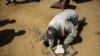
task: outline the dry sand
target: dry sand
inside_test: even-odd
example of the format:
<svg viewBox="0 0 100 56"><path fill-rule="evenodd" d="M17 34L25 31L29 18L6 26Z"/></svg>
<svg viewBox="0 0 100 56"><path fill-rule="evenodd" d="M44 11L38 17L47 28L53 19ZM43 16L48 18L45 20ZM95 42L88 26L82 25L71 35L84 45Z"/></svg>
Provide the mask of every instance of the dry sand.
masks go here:
<svg viewBox="0 0 100 56"><path fill-rule="evenodd" d="M48 54L44 52L47 50L47 49L39 39L38 36L38 32L36 31L41 31L39 32L44 33L48 24L53 17L62 10L60 9L54 9L50 8L51 4L55 2L57 0L42 0L39 2L25 3L14 5L15 4L10 4L6 6L4 0L0 0L0 21L5 20L3 26L0 26L0 34L1 34L0 39L3 37L1 33L2 33L3 32L7 33L3 36L7 36L2 40L9 41L5 43L4 44L0 43L0 56L45 56L45 54ZM79 52L75 55L78 56L100 56L100 34L95 34L96 32L100 32L100 0L94 0L86 2L82 3L78 3L72 2L69 4L77 6L76 7L76 9L75 9L79 15L79 18L82 18L84 15L86 18L87 25L85 25L80 35L82 39L81 43L78 43L74 45L74 48ZM8 23L10 22L5 19L13 20L16 22ZM17 33L18 31L19 34L20 35L16 36L13 34ZM52 54L50 55L46 55L49 56L53 56ZM17 0L19 1L21 0ZM20 30L24 30L22 31ZM9 35L6 35L7 34Z"/></svg>

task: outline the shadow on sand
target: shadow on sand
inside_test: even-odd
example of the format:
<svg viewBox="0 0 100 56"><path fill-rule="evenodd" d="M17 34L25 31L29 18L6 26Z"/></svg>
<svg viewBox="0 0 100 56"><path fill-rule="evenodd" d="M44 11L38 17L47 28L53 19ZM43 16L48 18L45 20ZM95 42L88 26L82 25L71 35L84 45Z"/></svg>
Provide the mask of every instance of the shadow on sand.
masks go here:
<svg viewBox="0 0 100 56"><path fill-rule="evenodd" d="M25 30L21 30L17 32L15 32L15 29L4 29L6 30L1 30L0 33L0 47L1 47L11 42L13 41L11 40L13 40L15 36L20 36L26 33L26 31ZM15 23L16 21L17 20L12 20L7 19L0 21L0 27L8 24Z"/></svg>
<svg viewBox="0 0 100 56"><path fill-rule="evenodd" d="M7 19L0 21L0 27L5 25L15 23L16 21L17 20L12 20Z"/></svg>
<svg viewBox="0 0 100 56"><path fill-rule="evenodd" d="M16 33L14 29L6 29L1 31L0 32L0 47L1 47L11 42L13 41L11 40L13 40L15 36L21 36L22 35L27 31L21 30L17 32Z"/></svg>

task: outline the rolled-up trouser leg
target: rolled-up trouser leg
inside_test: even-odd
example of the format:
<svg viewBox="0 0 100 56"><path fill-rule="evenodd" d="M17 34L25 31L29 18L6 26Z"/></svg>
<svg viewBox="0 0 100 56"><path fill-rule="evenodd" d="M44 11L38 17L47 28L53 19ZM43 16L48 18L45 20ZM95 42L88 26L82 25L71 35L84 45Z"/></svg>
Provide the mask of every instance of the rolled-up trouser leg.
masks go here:
<svg viewBox="0 0 100 56"><path fill-rule="evenodd" d="M56 40L52 39L48 39L49 43L49 46L52 47L53 47L54 41Z"/></svg>

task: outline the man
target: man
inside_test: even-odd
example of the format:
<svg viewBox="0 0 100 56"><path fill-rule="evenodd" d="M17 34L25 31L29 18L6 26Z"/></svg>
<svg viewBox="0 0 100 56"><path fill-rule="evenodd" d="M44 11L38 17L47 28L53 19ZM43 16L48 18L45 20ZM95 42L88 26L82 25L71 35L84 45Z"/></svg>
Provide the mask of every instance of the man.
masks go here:
<svg viewBox="0 0 100 56"><path fill-rule="evenodd" d="M53 47L54 43L56 39L61 39L59 40L64 39L63 42L63 46L65 47L69 45L75 38L77 35L78 30L77 32L77 30L79 25L81 25L85 20L85 18L82 19L78 21L78 15L74 10L70 9L66 9L64 10L55 16L50 22L47 28L47 29L46 33L49 44L50 47Z"/></svg>

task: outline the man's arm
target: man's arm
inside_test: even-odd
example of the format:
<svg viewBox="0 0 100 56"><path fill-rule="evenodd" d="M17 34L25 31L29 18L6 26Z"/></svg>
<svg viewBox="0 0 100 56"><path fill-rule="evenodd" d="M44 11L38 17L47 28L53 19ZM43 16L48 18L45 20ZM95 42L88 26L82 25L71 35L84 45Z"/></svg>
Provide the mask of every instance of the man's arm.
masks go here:
<svg viewBox="0 0 100 56"><path fill-rule="evenodd" d="M64 45L69 45L74 39L77 35L77 30L72 24L71 27L68 29L70 32L68 36L67 35L64 41Z"/></svg>

